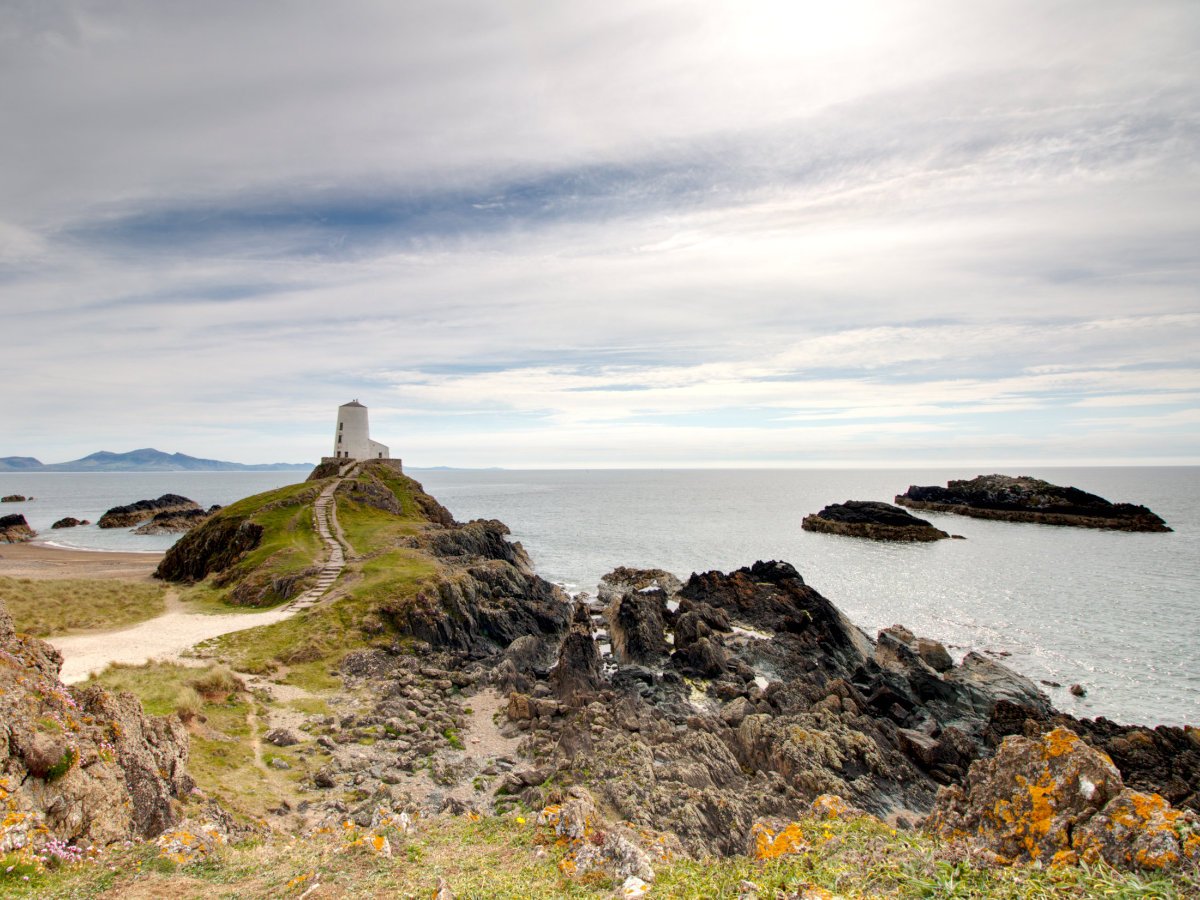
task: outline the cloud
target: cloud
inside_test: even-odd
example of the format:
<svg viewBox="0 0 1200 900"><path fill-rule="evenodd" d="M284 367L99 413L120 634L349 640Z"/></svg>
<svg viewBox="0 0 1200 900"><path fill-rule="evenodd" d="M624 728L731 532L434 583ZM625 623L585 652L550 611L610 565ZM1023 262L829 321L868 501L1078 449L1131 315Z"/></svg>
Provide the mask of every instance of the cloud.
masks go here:
<svg viewBox="0 0 1200 900"><path fill-rule="evenodd" d="M1029 460L1200 459L1194 420L1200 232L1200 105L1191 63L1200 16L1189 2L1010 4L982 9L957 3L617 2L585 7L453 2L431 5L293 3L287 16L253 4L63 3L8 3L0 12L0 211L0 297L14 334L5 358L23 385L0 400L6 428L0 451L64 458L75 451L174 442L177 450L234 459L312 457L323 451L332 407L355 394L427 463L743 464L814 459L903 460L1015 447ZM1143 404L1155 414L1117 417Z"/></svg>

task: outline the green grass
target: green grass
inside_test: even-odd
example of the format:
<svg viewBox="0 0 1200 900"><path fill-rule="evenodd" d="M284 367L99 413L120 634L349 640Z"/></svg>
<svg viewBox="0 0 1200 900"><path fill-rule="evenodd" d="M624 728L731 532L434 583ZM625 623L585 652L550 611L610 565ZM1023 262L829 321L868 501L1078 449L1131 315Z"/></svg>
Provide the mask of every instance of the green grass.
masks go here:
<svg viewBox="0 0 1200 900"><path fill-rule="evenodd" d="M202 645L203 651L224 660L237 670L258 673L271 672L284 663L294 671L306 671L312 674L326 670L347 652L373 644L376 636L365 632L362 625L383 599L412 595L438 572L436 564L413 550L396 550L349 569L354 582L347 585L349 594L333 603L316 606L281 622L221 636ZM333 686L327 682L317 687Z"/></svg>
<svg viewBox="0 0 1200 900"><path fill-rule="evenodd" d="M370 555L391 548L399 538L416 534L428 524L414 497L411 479L384 469L373 469L355 479L364 483L377 482L392 492L401 505L401 515L396 515L353 500L341 492L337 496L337 518L347 540L358 555Z"/></svg>
<svg viewBox="0 0 1200 900"><path fill-rule="evenodd" d="M162 615L166 587L158 583L91 579L36 580L0 577L0 599L8 608L17 630L39 637L47 637L82 631L116 629Z"/></svg>
<svg viewBox="0 0 1200 900"><path fill-rule="evenodd" d="M115 691L130 691L138 697L147 713L154 715L174 714L185 698L198 706L191 721L190 754L187 768L201 790L220 801L231 811L254 819L262 816L283 797L298 803L296 783L309 772L295 757L268 745L269 754L285 758L294 766L290 771L268 770L256 763L251 742L253 721L261 739L268 713L260 701L247 693L228 670L218 665L199 668L170 663L151 663L140 666L113 665L87 681Z"/></svg>

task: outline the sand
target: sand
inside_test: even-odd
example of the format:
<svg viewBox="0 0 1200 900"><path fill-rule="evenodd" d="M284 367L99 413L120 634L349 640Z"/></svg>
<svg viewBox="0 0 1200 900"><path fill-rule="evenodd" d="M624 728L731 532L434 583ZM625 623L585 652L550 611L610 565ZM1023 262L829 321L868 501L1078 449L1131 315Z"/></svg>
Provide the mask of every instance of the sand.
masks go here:
<svg viewBox="0 0 1200 900"><path fill-rule="evenodd" d="M69 684L84 680L91 674L100 672L111 662L140 666L151 660L187 662L182 654L197 643L221 635L280 621L294 615L295 609L279 609L255 613L208 614L188 612L173 592L168 597L166 613L158 617L123 629L104 632L92 632L49 638L48 642L62 653L64 660L60 676L62 681Z"/></svg>
<svg viewBox="0 0 1200 900"><path fill-rule="evenodd" d="M132 552L86 551L55 548L36 543L0 544L0 575L16 578L47 579L64 579L69 578L143 580L149 579L162 557L163 553Z"/></svg>
<svg viewBox="0 0 1200 900"><path fill-rule="evenodd" d="M78 682L103 669L111 662L139 665L152 659L183 661L182 653L201 641L224 634L281 621L295 614L295 609L279 609L256 613L207 614L188 611L172 589L166 597L166 610L163 615L123 629L60 636L47 640L63 654L64 662L60 677L66 683ZM135 581L148 581L162 557L162 553L97 552L62 549L31 543L0 545L0 575L16 578L47 579L103 579Z"/></svg>

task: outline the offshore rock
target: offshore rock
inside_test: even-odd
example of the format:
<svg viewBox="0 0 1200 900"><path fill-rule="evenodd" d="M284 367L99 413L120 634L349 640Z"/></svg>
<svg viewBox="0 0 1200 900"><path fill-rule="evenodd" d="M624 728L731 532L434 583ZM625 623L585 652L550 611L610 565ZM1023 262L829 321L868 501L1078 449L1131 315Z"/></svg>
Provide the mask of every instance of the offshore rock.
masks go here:
<svg viewBox="0 0 1200 900"><path fill-rule="evenodd" d="M890 541L913 542L930 542L950 538L949 534L891 504L872 501L851 501L827 506L817 513L806 516L802 522L802 529L808 531Z"/></svg>
<svg viewBox="0 0 1200 900"><path fill-rule="evenodd" d="M10 503L11 502L25 502L30 499L33 499L19 494L13 494L0 497L0 502Z"/></svg>
<svg viewBox="0 0 1200 900"><path fill-rule="evenodd" d="M155 836L175 820L175 802L193 786L185 770L188 753L188 734L177 718L146 718L133 694L114 695L98 687L69 690L57 679L62 657L47 643L15 633L6 609L0 604L0 699L0 821L0 854L27 846L35 849L51 839L102 845L129 838Z"/></svg>
<svg viewBox="0 0 1200 900"><path fill-rule="evenodd" d="M1167 532L1172 531L1161 518L1144 506L1113 502L1073 487L1062 487L1028 476L989 475L967 480L951 480L945 488L934 486L910 486L904 494L896 496L895 503L912 508L997 520L1130 531Z"/></svg>
<svg viewBox="0 0 1200 900"><path fill-rule="evenodd" d="M0 517L0 543L19 543L28 541L36 536L36 531L30 528L23 514L12 514Z"/></svg>
<svg viewBox="0 0 1200 900"><path fill-rule="evenodd" d="M155 514L150 521L136 528L133 533L140 535L150 535L180 533L184 533L194 528L220 509L220 505L215 505L207 510L198 508L178 511L164 511Z"/></svg>
<svg viewBox="0 0 1200 900"><path fill-rule="evenodd" d="M105 512L96 525L100 528L108 529L115 528L130 528L153 518L160 513L179 513L192 510L200 510L199 505L188 498L179 495L165 494L156 499L141 500L128 505L114 507Z"/></svg>
<svg viewBox="0 0 1200 900"><path fill-rule="evenodd" d="M65 517L53 523L51 529L59 529L83 526L90 524L90 520L82 520L72 517Z"/></svg>
<svg viewBox="0 0 1200 900"><path fill-rule="evenodd" d="M1005 739L994 757L973 763L965 785L943 789L925 827L952 840L967 841L995 855L997 861L1066 864L1103 860L1120 867L1164 868L1188 860L1200 860L1200 820L1193 813L1174 810L1162 797L1127 790L1117 769L1106 755L1088 746L1072 731L1059 727L1035 740L1013 735Z"/></svg>

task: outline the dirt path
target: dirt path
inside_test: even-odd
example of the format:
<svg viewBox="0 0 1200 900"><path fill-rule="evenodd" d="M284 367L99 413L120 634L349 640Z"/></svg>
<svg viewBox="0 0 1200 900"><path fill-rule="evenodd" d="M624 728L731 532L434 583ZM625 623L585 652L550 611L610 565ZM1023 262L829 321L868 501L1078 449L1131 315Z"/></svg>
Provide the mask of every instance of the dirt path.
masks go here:
<svg viewBox="0 0 1200 900"><path fill-rule="evenodd" d="M168 610L163 615L124 629L62 636L48 639L64 656L61 678L66 683L76 683L114 662L139 666L151 659L180 661L182 652L203 640L261 625L273 624L294 615L294 610L272 610L259 613L218 614L214 615L184 611L181 602L168 602Z"/></svg>
<svg viewBox="0 0 1200 900"><path fill-rule="evenodd" d="M337 529L336 510L333 495L344 476L354 467L348 466L332 483L325 488L314 505L314 514L319 532L329 551L329 557L316 585L284 608L255 613L206 614L187 611L175 590L167 594L165 614L123 629L62 636L49 640L64 656L61 678L66 683L80 682L113 662L138 666L152 659L181 661L183 652L199 642L222 635L282 621L319 600L341 572L344 562L342 546L330 534L330 525ZM58 568L63 574L42 577L78 577L65 560ZM52 557L69 551L43 551L45 561L51 565L56 561ZM111 556L127 556L131 554L105 554ZM141 560L140 564L144 569L149 563ZM101 554L74 554L88 557ZM39 553L34 559L44 559Z"/></svg>

